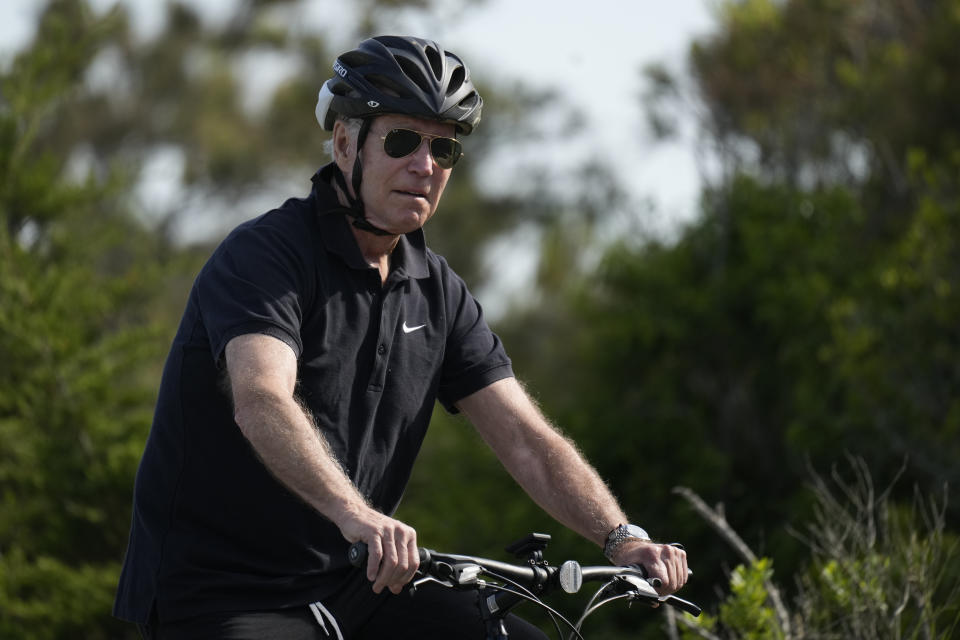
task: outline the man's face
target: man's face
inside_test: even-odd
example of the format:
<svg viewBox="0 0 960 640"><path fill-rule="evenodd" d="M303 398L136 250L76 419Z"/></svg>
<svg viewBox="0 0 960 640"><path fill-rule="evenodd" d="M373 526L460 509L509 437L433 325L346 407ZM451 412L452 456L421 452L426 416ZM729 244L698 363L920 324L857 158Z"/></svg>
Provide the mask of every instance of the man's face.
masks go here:
<svg viewBox="0 0 960 640"><path fill-rule="evenodd" d="M454 125L402 115L383 115L373 121L361 153L362 174L361 193L367 220L377 227L396 234L406 233L421 227L435 212L451 171L439 167L431 156L428 142L424 140L414 152L401 158L393 158L384 153L382 137L395 128L405 128L436 136L455 137ZM355 141L351 140L344 153L339 153L342 148L335 132L336 162L350 183L353 170Z"/></svg>

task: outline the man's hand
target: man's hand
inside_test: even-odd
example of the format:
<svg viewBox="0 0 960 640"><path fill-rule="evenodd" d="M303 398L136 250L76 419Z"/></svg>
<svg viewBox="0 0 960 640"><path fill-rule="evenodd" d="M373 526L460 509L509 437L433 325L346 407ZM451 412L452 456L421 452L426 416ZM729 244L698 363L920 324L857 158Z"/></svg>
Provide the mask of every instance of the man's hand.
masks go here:
<svg viewBox="0 0 960 640"><path fill-rule="evenodd" d="M352 543L359 541L366 543L368 551L367 572L367 579L373 583L373 592L380 593L385 587L395 594L399 594L405 585L411 581L420 565L415 530L404 523L368 508L355 518L351 518L341 525L341 531L345 538Z"/></svg>
<svg viewBox="0 0 960 640"><path fill-rule="evenodd" d="M658 578L662 584L657 590L660 595L667 595L676 592L687 582L688 570L686 551L676 546L659 544L638 540L627 540L620 545L614 553L614 563L621 566L640 565L645 568L650 578Z"/></svg>

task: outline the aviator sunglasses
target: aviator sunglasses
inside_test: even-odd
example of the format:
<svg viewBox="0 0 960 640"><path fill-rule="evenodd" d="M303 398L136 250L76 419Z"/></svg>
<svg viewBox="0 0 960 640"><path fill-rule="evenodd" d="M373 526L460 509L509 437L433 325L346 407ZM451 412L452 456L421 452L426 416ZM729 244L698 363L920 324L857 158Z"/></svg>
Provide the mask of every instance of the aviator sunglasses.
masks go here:
<svg viewBox="0 0 960 640"><path fill-rule="evenodd" d="M461 142L453 138L438 136L403 128L394 128L382 137L384 152L392 158L400 158L410 155L417 150L424 139L428 140L430 153L437 165L443 169L451 169L463 155Z"/></svg>

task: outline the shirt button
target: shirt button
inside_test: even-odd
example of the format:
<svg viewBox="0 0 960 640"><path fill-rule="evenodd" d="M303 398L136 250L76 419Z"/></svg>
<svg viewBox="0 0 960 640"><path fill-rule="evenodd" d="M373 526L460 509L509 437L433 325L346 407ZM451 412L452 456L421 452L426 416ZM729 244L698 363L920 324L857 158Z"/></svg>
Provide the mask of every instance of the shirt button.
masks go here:
<svg viewBox="0 0 960 640"><path fill-rule="evenodd" d="M387 350L385 345L382 344L378 346L377 351L379 355L383 355L385 354Z"/></svg>

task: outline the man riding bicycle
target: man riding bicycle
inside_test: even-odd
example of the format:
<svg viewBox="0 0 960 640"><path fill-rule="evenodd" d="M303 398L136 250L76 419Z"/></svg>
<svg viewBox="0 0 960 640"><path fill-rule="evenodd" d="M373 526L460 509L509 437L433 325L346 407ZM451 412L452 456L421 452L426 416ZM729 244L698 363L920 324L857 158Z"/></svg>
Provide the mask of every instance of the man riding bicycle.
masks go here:
<svg viewBox="0 0 960 640"><path fill-rule="evenodd" d="M238 226L219 246L198 275L164 369L154 421L137 476L130 539L114 613L138 624L147 638L446 638L483 637L472 594L425 586L412 598L398 596L418 569L415 529L391 517L398 505L437 399L451 412L462 411L524 490L555 519L601 546L612 563L642 565L671 594L687 581L685 552L652 542L643 530L631 524L596 472L569 442L549 424L515 378L502 344L487 326L478 304L444 259L426 248L421 228L435 212L452 169L462 153L459 137L469 135L480 119L482 101L462 60L436 43L416 38L381 36L339 56L319 94L315 117L332 135L332 162L315 173L311 193ZM359 540L370 550L365 572L347 565L347 547ZM513 617L507 623L513 638L543 638L533 626Z"/></svg>

